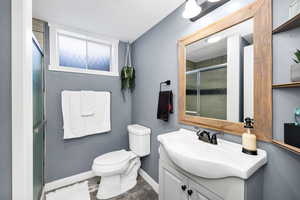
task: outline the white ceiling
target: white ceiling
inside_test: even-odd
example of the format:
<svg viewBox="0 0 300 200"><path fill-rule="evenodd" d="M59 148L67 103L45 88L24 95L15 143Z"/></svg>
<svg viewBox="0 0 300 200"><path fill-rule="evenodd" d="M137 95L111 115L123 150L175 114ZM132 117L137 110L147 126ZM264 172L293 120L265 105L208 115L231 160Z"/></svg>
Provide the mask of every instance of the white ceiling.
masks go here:
<svg viewBox="0 0 300 200"><path fill-rule="evenodd" d="M206 40L195 43L190 46L187 47L187 60L189 60L193 62L198 62L222 56L227 55L227 38L224 38L218 42L211 44L206 42Z"/></svg>
<svg viewBox="0 0 300 200"><path fill-rule="evenodd" d="M186 0L33 0L33 17L47 21L51 23L54 23L71 27L116 38L125 41L134 41L181 5Z"/></svg>
<svg viewBox="0 0 300 200"><path fill-rule="evenodd" d="M239 35L245 39L250 43L252 43L253 25L253 19L250 19L246 21L230 28L222 31L206 38L193 43L187 47L187 59L194 62L198 62L209 59L225 55L227 54L227 38L232 35L238 34ZM224 38L218 42L212 44L207 42L207 39L211 37L215 37L217 36L221 36L219 37Z"/></svg>

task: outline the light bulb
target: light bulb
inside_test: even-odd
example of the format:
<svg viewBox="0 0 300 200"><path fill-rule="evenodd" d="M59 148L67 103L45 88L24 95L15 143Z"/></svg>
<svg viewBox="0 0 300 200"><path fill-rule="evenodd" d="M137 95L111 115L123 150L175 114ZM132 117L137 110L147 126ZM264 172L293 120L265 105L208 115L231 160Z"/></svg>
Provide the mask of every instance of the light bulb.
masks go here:
<svg viewBox="0 0 300 200"><path fill-rule="evenodd" d="M197 4L196 0L188 0L186 3L184 11L182 14L182 17L188 19L190 19L197 16L202 10L202 8Z"/></svg>
<svg viewBox="0 0 300 200"><path fill-rule="evenodd" d="M207 43L215 43L221 40L221 37L219 36L213 36L215 37L211 37L207 39Z"/></svg>

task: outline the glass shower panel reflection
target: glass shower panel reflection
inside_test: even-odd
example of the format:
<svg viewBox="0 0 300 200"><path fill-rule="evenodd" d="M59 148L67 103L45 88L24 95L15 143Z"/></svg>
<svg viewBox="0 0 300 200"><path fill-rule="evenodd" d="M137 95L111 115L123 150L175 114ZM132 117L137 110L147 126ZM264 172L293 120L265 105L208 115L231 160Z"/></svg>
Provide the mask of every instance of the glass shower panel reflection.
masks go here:
<svg viewBox="0 0 300 200"><path fill-rule="evenodd" d="M223 66L222 68L210 69L200 72L200 81L199 88L200 86L199 99L199 107L202 118L203 117L221 119L226 120L227 116L227 68Z"/></svg>
<svg viewBox="0 0 300 200"><path fill-rule="evenodd" d="M44 182L44 92L43 69L43 55L41 50L39 47L37 42L33 39L32 58L33 65L32 68L33 94L33 192L34 200L39 200L42 190Z"/></svg>
<svg viewBox="0 0 300 200"><path fill-rule="evenodd" d="M198 75L200 75L196 72L193 72L189 73L189 71L186 75L186 114L193 115L198 115L199 108L198 103L199 96L198 95L198 84L199 86L198 79Z"/></svg>
<svg viewBox="0 0 300 200"><path fill-rule="evenodd" d="M211 67L206 67L186 72L186 114L191 115L212 118L222 119L226 120L227 116L227 69L225 64L222 64Z"/></svg>

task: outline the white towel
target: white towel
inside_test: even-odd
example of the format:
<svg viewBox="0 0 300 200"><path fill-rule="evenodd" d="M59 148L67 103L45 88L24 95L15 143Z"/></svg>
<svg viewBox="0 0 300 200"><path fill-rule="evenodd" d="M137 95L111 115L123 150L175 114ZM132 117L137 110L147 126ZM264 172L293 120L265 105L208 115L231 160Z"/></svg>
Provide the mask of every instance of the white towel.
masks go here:
<svg viewBox="0 0 300 200"><path fill-rule="evenodd" d="M84 121L80 114L80 93L75 91L63 91L62 94L62 111L63 115L64 133L64 139L69 139L74 138L81 137L85 135L85 131L84 133L85 128Z"/></svg>
<svg viewBox="0 0 300 200"><path fill-rule="evenodd" d="M95 114L92 116L86 117L84 118L86 127L86 134L89 135L100 133L107 132L111 130L111 120L110 111L111 107L110 103L111 101L110 92L96 92L96 99Z"/></svg>
<svg viewBox="0 0 300 200"><path fill-rule="evenodd" d="M93 109L95 114L87 116L81 116L81 91L62 91L62 107L64 127L64 139L78 138L85 136L90 135L107 132L111 130L110 110L111 106L110 104L111 98L109 92L94 92L94 97L95 105Z"/></svg>
<svg viewBox="0 0 300 200"><path fill-rule="evenodd" d="M80 106L81 116L85 117L94 115L95 114L96 98L95 100L96 94L95 96L96 92L90 91L81 91L80 94Z"/></svg>

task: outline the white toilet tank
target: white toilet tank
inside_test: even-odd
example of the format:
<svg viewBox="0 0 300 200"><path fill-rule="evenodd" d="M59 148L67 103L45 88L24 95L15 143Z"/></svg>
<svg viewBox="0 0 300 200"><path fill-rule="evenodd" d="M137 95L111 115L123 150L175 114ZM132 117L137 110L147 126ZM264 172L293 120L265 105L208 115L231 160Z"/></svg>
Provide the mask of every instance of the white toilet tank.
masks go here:
<svg viewBox="0 0 300 200"><path fill-rule="evenodd" d="M150 154L150 139L151 129L137 124L132 124L134 125L128 125L129 140L129 144L130 150L140 157L146 156Z"/></svg>

